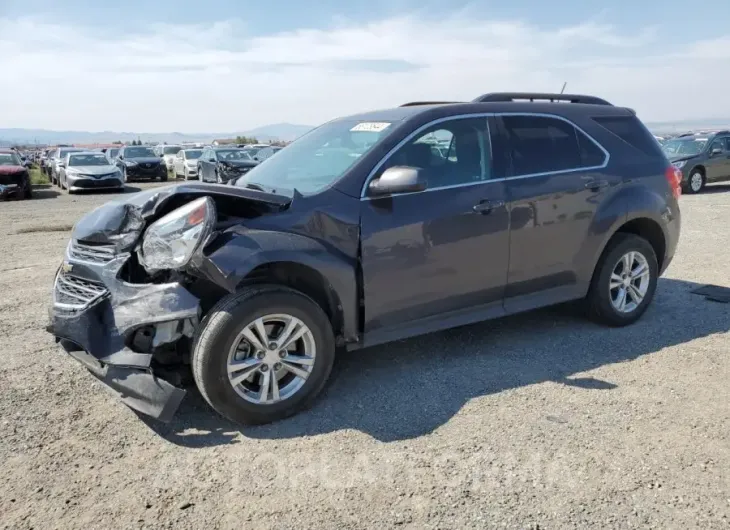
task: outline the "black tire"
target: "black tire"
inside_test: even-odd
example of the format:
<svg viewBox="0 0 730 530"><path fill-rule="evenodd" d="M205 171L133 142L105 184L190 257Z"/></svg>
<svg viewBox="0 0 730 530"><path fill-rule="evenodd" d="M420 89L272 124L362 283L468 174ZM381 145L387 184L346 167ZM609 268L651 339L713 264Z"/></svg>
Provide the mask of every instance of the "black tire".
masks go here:
<svg viewBox="0 0 730 530"><path fill-rule="evenodd" d="M698 168L694 168L691 172L688 178L687 182L683 187L685 192L689 194L696 194L701 192L705 188L706 182L706 178L705 174L703 170ZM699 182L702 184L693 187L693 177L695 180L695 182Z"/></svg>
<svg viewBox="0 0 730 530"><path fill-rule="evenodd" d="M165 174L160 176L160 181L165 182L168 180L168 176L167 171Z"/></svg>
<svg viewBox="0 0 730 530"><path fill-rule="evenodd" d="M626 326L635 322L641 317L651 303L655 293L658 277L658 268L657 259L654 249L648 241L638 236L632 234L618 233L612 238L601 256L595 270L586 300L589 317L595 322L606 325L616 327ZM640 252L646 259L650 272L649 285L643 300L633 311L626 313L619 312L612 304L609 287L611 276L620 259L630 251Z"/></svg>
<svg viewBox="0 0 730 530"><path fill-rule="evenodd" d="M202 322L194 342L192 358L192 369L195 382L204 399L221 415L235 422L248 425L263 424L283 419L308 407L323 389L331 372L335 354L335 341L332 327L325 313L313 300L301 293L283 286L262 285L249 287L242 291L226 297L213 307ZM228 352L241 329L257 318L265 315L277 313L290 314L305 323L312 332L316 346L316 360L311 373L302 387L292 396L280 402L268 405L255 404L245 400L235 391L228 380L227 369Z"/></svg>

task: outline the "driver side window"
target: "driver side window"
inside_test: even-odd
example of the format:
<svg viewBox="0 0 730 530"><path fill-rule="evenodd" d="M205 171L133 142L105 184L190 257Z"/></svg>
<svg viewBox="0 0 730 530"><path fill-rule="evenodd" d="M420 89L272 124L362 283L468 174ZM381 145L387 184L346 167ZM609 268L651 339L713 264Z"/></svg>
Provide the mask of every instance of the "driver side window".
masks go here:
<svg viewBox="0 0 730 530"><path fill-rule="evenodd" d="M726 149L725 143L722 139L718 139L714 141L713 141L710 147L710 152L711 154L714 150L719 149L724 152Z"/></svg>
<svg viewBox="0 0 730 530"><path fill-rule="evenodd" d="M394 153L384 165L379 173L391 167L400 166L416 167L422 170L427 178L429 189L473 183L488 180L491 176L491 161L489 136L486 118L470 118L446 121L433 126L420 133Z"/></svg>

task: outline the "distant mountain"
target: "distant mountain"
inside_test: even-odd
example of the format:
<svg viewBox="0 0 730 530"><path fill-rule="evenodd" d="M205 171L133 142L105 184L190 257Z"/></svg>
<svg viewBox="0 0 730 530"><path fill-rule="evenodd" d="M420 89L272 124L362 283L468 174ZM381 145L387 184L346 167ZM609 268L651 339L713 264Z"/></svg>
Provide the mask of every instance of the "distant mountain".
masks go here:
<svg viewBox="0 0 730 530"><path fill-rule="evenodd" d="M665 133L675 133L684 132L692 130L705 129L730 129L730 118L719 118L715 119L682 120L667 122L647 122L646 125L650 130L656 134Z"/></svg>
<svg viewBox="0 0 730 530"><path fill-rule="evenodd" d="M291 141L312 129L312 126L280 123L260 127L247 131L208 133L181 133L177 132L161 133L146 133L103 131L99 132L79 131L57 131L41 129L8 128L4 129L0 128L0 145L25 144L73 144L110 143L116 141L125 142L140 139L145 142L159 143L164 142L171 144L186 142L209 142L216 139L234 138L238 136L256 137L259 141L266 142L278 140L283 141Z"/></svg>

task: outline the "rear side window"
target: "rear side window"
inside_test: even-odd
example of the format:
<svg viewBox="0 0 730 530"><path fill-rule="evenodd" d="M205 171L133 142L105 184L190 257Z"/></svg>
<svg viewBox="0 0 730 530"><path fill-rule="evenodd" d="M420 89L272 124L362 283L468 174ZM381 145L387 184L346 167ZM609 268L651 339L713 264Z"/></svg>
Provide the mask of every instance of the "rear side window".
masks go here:
<svg viewBox="0 0 730 530"><path fill-rule="evenodd" d="M606 155L596 143L570 123L556 118L527 115L509 115L501 117L506 137L512 168L512 176L518 176L575 170L585 168L600 167L605 163Z"/></svg>
<svg viewBox="0 0 730 530"><path fill-rule="evenodd" d="M625 142L641 152L650 156L663 156L661 147L653 136L639 121L635 116L612 116L610 117L593 117L594 121Z"/></svg>

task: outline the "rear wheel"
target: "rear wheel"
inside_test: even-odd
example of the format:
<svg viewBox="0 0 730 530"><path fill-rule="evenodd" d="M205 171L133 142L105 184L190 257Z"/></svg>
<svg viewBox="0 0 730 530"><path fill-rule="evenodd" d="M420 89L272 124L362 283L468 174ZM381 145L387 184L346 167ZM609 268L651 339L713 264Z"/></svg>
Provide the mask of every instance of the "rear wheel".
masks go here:
<svg viewBox="0 0 730 530"><path fill-rule="evenodd" d="M273 286L255 286L225 298L215 306L203 321L193 349L192 367L195 381L203 397L217 412L231 420L244 424L259 424L272 422L292 415L308 406L322 390L330 374L334 360L335 342L331 325L326 315L316 303L301 293L285 287Z"/></svg>
<svg viewBox="0 0 730 530"><path fill-rule="evenodd" d="M656 255L653 248L649 242L637 235L618 233L611 241L600 259L594 274L587 298L589 316L596 322L612 326L625 326L638 320L646 310L653 299L658 277L658 267Z"/></svg>

